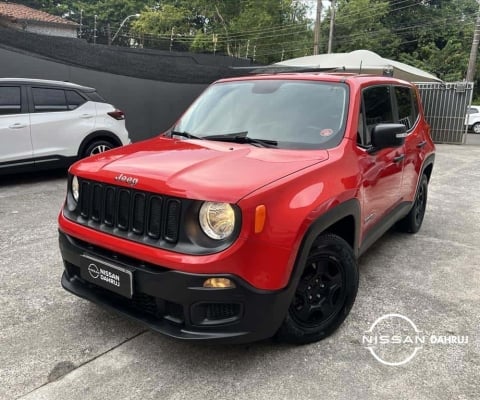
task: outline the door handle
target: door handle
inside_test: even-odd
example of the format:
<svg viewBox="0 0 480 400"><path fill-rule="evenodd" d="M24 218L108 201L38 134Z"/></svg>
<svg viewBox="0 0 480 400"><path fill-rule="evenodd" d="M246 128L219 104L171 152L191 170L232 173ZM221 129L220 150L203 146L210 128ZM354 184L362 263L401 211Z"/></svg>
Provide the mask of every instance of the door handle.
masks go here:
<svg viewBox="0 0 480 400"><path fill-rule="evenodd" d="M91 118L95 115L91 114L82 114L80 117L80 118L87 119Z"/></svg>
<svg viewBox="0 0 480 400"><path fill-rule="evenodd" d="M422 148L427 144L427 141L423 141L419 143L418 143L416 147L421 149Z"/></svg>
<svg viewBox="0 0 480 400"><path fill-rule="evenodd" d="M19 123L15 123L11 125L9 125L10 130L11 129L19 129L27 127L27 125L25 124Z"/></svg>
<svg viewBox="0 0 480 400"><path fill-rule="evenodd" d="M394 157L393 161L396 163L398 163L404 160L405 156L403 153L402 155L401 155Z"/></svg>

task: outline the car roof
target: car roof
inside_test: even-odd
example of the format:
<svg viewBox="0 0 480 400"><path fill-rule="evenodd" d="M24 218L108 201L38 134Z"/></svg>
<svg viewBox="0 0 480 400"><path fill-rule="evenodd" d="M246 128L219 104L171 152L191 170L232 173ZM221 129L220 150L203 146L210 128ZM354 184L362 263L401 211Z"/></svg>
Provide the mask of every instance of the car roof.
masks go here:
<svg viewBox="0 0 480 400"><path fill-rule="evenodd" d="M42 86L56 87L63 88L76 89L85 92L91 92L97 90L91 87L83 86L70 82L51 80L34 79L26 78L0 78L0 85L5 84L28 84Z"/></svg>
<svg viewBox="0 0 480 400"><path fill-rule="evenodd" d="M230 82L252 80L303 80L328 82L351 83L354 85L361 85L365 83L401 84L405 85L412 86L412 83L395 78L386 76L365 74L345 73L308 72L283 72L281 73L257 74L232 78L228 78L222 79L216 82Z"/></svg>

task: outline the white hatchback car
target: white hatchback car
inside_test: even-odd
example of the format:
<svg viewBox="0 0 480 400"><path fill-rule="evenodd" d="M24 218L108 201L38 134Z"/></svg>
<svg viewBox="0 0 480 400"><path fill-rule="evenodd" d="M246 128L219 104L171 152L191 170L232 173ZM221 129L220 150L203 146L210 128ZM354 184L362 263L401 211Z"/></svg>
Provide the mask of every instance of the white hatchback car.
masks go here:
<svg viewBox="0 0 480 400"><path fill-rule="evenodd" d="M108 103L92 88L66 82L17 78L0 78L0 174L36 169L65 167L78 159L131 143L125 125L125 114Z"/></svg>
<svg viewBox="0 0 480 400"><path fill-rule="evenodd" d="M470 106L467 110L466 122L465 122L468 126L468 130L470 130L477 134L480 134L480 106Z"/></svg>

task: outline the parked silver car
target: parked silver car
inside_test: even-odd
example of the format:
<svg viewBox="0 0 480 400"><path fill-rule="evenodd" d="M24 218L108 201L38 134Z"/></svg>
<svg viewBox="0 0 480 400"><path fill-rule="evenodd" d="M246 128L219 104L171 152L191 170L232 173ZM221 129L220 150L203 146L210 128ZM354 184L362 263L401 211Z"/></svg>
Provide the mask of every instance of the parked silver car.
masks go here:
<svg viewBox="0 0 480 400"><path fill-rule="evenodd" d="M124 113L105 101L94 89L67 82L14 78L0 78L0 174L36 169L41 169L67 166L78 159L105 151L131 142L125 126L125 117Z"/></svg>
<svg viewBox="0 0 480 400"><path fill-rule="evenodd" d="M480 106L470 106L467 110L466 122L464 123L468 126L468 130L472 131L477 134L480 134Z"/></svg>

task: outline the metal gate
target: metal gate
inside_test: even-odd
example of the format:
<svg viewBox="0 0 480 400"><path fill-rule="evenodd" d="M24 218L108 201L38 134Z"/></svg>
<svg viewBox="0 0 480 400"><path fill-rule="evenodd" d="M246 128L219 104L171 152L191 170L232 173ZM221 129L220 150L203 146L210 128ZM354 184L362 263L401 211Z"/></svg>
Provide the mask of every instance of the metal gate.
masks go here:
<svg viewBox="0 0 480 400"><path fill-rule="evenodd" d="M471 103L473 91L473 83L469 82L458 82L454 83L415 83L419 90L427 122L430 123L432 139L437 143L464 144L467 130L465 123L467 108Z"/></svg>

